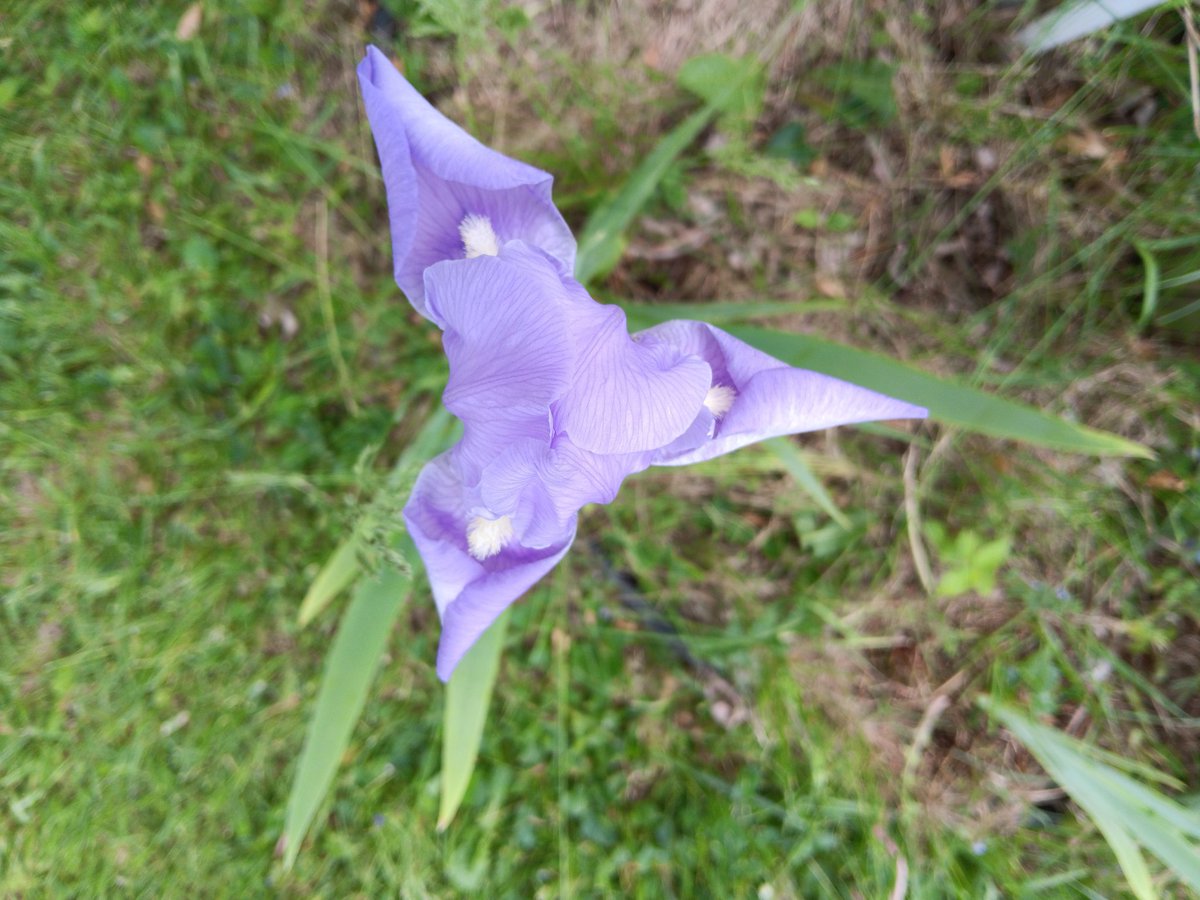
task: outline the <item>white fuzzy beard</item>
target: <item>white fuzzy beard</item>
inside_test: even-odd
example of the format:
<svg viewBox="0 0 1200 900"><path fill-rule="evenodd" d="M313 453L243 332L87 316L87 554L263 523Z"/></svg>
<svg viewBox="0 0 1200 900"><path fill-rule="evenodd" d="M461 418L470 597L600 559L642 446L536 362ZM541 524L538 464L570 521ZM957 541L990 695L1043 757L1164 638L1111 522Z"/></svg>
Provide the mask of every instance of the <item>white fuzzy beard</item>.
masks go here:
<svg viewBox="0 0 1200 900"><path fill-rule="evenodd" d="M708 391L703 404L715 418L720 419L730 410L736 398L737 394L734 388L722 385L713 385Z"/></svg>
<svg viewBox="0 0 1200 900"><path fill-rule="evenodd" d="M495 519L489 519L482 516L475 517L468 523L467 530L468 549L471 555L481 561L496 555L509 541L514 533L511 517L506 515Z"/></svg>
<svg viewBox="0 0 1200 900"><path fill-rule="evenodd" d="M497 256L499 249L498 240L489 218L485 216L471 213L465 216L459 226L459 230L466 258L475 258L481 256Z"/></svg>

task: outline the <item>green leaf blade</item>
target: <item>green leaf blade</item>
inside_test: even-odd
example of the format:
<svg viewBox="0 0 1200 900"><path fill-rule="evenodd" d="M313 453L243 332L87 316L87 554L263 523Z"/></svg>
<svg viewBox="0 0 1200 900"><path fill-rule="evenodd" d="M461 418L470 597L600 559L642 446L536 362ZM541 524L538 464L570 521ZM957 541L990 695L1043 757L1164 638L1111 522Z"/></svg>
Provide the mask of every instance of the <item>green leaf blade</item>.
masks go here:
<svg viewBox="0 0 1200 900"><path fill-rule="evenodd" d="M441 797L437 828L441 832L450 824L465 796L477 759L494 685L499 672L499 666L509 614L506 610L471 648L456 668L446 688L442 745Z"/></svg>
<svg viewBox="0 0 1200 900"><path fill-rule="evenodd" d="M611 271L616 265L625 247L625 232L648 201L676 158L690 145L716 114L716 108L710 105L692 114L665 136L650 154L640 163L620 190L598 206L589 218L579 237L575 266L575 278L584 284Z"/></svg>
<svg viewBox="0 0 1200 900"><path fill-rule="evenodd" d="M1126 456L1153 458L1153 452L1142 445L1115 435L1056 418L1024 404L999 397L969 386L946 381L881 355L807 335L786 333L757 327L737 326L728 328L730 334L794 366L827 374L928 408L932 418L975 432L999 438L1016 440L1063 451L1099 456ZM698 306L696 312L702 316L704 307Z"/></svg>
<svg viewBox="0 0 1200 900"><path fill-rule="evenodd" d="M1126 18L1132 17L1161 4L1163 0L1076 0L1076 2L1065 2L1025 27L1016 36L1017 41L1034 54L1040 54L1074 40L1094 33Z"/></svg>
<svg viewBox="0 0 1200 900"><path fill-rule="evenodd" d="M717 115L747 108L752 101L754 83L763 70L756 62L713 54L690 60L681 73L681 83L705 99L705 105L685 119L665 136L634 170L620 188L592 212L579 236L574 277L583 284L608 273L617 264L624 249L626 231L650 199L674 162Z"/></svg>
<svg viewBox="0 0 1200 900"><path fill-rule="evenodd" d="M359 564L356 549L356 537L352 536L339 546L313 581L303 600L298 615L298 622L301 627L306 626L328 605L331 600L352 583L359 572Z"/></svg>
<svg viewBox="0 0 1200 900"><path fill-rule="evenodd" d="M1143 263L1144 273L1142 300L1142 307L1137 322L1137 328L1144 331L1153 319L1157 310L1161 280L1160 266L1156 255L1142 242L1134 242L1134 247Z"/></svg>
<svg viewBox="0 0 1200 900"><path fill-rule="evenodd" d="M1187 838L1200 832L1200 815L1100 761L1105 754L1050 727L1039 724L1011 708L982 696L978 701L988 714L1002 723L1036 757L1050 775L1088 815L1112 848L1135 896L1142 899L1159 896L1138 846L1152 853L1185 884L1200 892L1200 849Z"/></svg>
<svg viewBox="0 0 1200 900"><path fill-rule="evenodd" d="M354 533L339 545L313 581L302 602L298 615L299 626L305 627L322 612L334 598L354 582L362 568L359 554L362 537L361 526ZM455 421L444 407L438 406L428 418L401 453L388 477L389 486L398 486L415 471L418 464L434 456L446 447L455 428Z"/></svg>
<svg viewBox="0 0 1200 900"><path fill-rule="evenodd" d="M366 702L369 690L397 615L411 593L412 577L393 568L386 568L360 582L344 615L329 655L287 804L284 831L284 867L290 869L297 857L304 838L331 785L356 723Z"/></svg>
<svg viewBox="0 0 1200 900"><path fill-rule="evenodd" d="M769 300L755 301L703 303L703 321L719 326L756 319L824 312L848 312L851 306L845 301L817 299L797 301L775 301ZM621 303L632 324L638 327L647 327L678 318L692 318L696 317L697 303L657 302L653 304Z"/></svg>

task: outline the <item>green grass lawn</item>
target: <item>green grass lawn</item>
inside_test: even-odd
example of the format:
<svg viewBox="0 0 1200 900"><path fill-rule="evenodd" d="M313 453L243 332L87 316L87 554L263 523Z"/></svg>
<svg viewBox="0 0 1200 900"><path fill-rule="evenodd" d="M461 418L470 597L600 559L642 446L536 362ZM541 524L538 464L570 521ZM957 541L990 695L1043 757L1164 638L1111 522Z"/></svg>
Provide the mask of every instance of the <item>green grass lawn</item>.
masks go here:
<svg viewBox="0 0 1200 900"><path fill-rule="evenodd" d="M796 9L660 11L649 4L394 3L371 19L352 3L208 2L193 33L179 4L26 2L0 14L0 896L558 896L887 897L903 877L912 897L1123 896L1126 880L1101 832L976 701L983 693L1171 778L1185 805L1200 796L1200 385L1195 311L1200 140L1192 130L1183 26L1170 11L1034 61L1006 46L1013 6L837 0ZM673 76L685 60L707 51L770 53L764 84L739 115L722 118L669 170L599 296L648 302L811 301L772 325L832 337L1149 445L1156 460L1088 459L927 425L912 433L853 428L793 440L846 517L839 524L760 446L698 467L640 474L610 507L588 509L569 559L516 607L478 770L456 822L437 833L442 688L433 673L438 618L424 588L404 610L329 800L292 871L279 864L283 812L338 609L301 629L296 609L318 567L363 516L389 517L404 497L376 499L394 460L437 404L447 371L434 329L414 315L392 280L384 194L352 71L368 39L386 48L440 107L486 141L557 174L556 196L575 227L698 102ZM1161 893L1188 896L1169 871L1150 860Z"/></svg>

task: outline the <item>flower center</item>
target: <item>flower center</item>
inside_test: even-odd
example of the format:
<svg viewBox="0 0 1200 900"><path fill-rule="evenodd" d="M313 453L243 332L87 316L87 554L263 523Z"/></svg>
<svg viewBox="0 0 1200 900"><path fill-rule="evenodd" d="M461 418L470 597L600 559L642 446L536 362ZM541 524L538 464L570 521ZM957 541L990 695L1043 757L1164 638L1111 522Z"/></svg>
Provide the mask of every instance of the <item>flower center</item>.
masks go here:
<svg viewBox="0 0 1200 900"><path fill-rule="evenodd" d="M460 223L458 228L465 253L465 257L469 259L484 255L493 256L498 255L499 248L498 241L490 220L487 216L472 213L466 215Z"/></svg>
<svg viewBox="0 0 1200 900"><path fill-rule="evenodd" d="M703 404L715 418L720 419L730 410L737 396L737 392L733 387L722 385L713 385L708 391L704 400Z"/></svg>
<svg viewBox="0 0 1200 900"><path fill-rule="evenodd" d="M477 516L468 523L467 530L468 549L471 555L481 561L498 554L513 536L514 532L511 517L506 515L495 519Z"/></svg>

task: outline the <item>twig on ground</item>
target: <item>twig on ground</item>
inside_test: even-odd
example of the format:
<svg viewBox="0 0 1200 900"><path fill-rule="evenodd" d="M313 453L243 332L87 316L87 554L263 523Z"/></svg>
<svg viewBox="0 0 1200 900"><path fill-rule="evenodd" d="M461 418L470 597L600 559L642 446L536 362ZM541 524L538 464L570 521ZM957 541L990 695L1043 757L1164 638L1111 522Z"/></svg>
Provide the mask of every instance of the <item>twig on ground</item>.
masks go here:
<svg viewBox="0 0 1200 900"><path fill-rule="evenodd" d="M934 581L929 560L920 535L921 524L916 481L917 450L915 445L911 445L906 455L903 477L905 496L906 525L915 568L926 594L932 594L934 589Z"/></svg>
<svg viewBox="0 0 1200 900"><path fill-rule="evenodd" d="M905 761L902 776L902 790L905 795L909 794L922 758L931 740L933 730L941 716L951 704L948 694L936 694L927 707L917 727L912 741L905 755Z"/></svg>
<svg viewBox="0 0 1200 900"><path fill-rule="evenodd" d="M1190 96L1193 116L1193 130L1200 139L1200 61L1198 61L1198 48L1200 48L1200 34L1195 23L1191 0L1180 8L1180 12L1186 31L1186 38L1185 42L1189 67Z"/></svg>
<svg viewBox="0 0 1200 900"><path fill-rule="evenodd" d="M874 836L881 842L886 850L896 861L896 876L893 888L889 896L889 900L903 900L907 893L908 865L906 858L899 853L899 848L889 835L885 832L882 826L876 825L873 831Z"/></svg>

